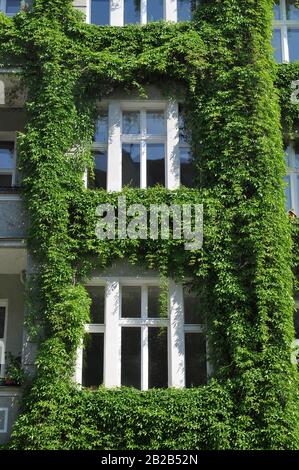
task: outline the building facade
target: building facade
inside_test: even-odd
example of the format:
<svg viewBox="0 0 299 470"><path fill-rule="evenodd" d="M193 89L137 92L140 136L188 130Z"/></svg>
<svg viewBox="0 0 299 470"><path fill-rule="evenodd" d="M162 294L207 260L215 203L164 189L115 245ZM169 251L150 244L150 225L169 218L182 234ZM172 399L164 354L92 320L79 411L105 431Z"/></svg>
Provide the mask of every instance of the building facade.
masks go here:
<svg viewBox="0 0 299 470"><path fill-rule="evenodd" d="M103 272L96 272L85 284L91 299L91 318L85 329L89 339L77 352L77 362L74 380L83 387L96 388L102 384L107 387L131 386L141 390L172 387L196 387L208 383L213 374L209 359L209 346L205 332L205 322L195 293L184 285L172 279L168 279L168 315L160 316L160 279L158 271L134 268L125 262L119 262ZM98 104L98 115L92 150L94 158L94 176L87 171L82 176L86 188L120 192L124 186L146 189L159 184L170 190L176 190L182 185L190 188L194 186L190 138L184 124L184 91L178 89L176 98L166 98L156 86L148 86L146 99L123 90L115 91ZM0 444L8 441L12 426L17 416L22 387L8 379L10 366L19 359L26 373L34 374L36 345L32 342L26 330L25 284L36 270L26 245L27 221L20 194L22 176L18 170L18 156L16 148L17 134L24 131L26 124L26 91L14 92L18 82L18 69L0 69L0 360L2 384L0 388ZM73 0L74 7L84 14L87 22L100 26L122 26L130 24L145 24L161 20L176 22L191 20L198 1L189 0ZM277 62L287 63L299 60L299 8L294 1L280 0L274 4L273 45ZM294 135L286 143L287 175L286 201L287 209L299 214L299 155L298 136ZM14 0L0 0L0 10L9 16L16 15L24 3ZM297 339L299 343L299 299L295 322Z"/></svg>

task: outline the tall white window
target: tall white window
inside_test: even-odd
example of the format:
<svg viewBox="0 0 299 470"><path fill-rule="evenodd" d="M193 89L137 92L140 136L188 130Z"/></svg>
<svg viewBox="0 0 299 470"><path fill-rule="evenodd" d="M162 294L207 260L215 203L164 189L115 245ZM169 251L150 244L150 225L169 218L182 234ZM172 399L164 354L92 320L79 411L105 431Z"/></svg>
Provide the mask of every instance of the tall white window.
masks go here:
<svg viewBox="0 0 299 470"><path fill-rule="evenodd" d="M147 188L159 184L169 189L176 189L181 185L180 176L181 168L183 168L184 178L183 185L191 179L185 175L191 172L189 168L190 158L190 145L186 142L180 142L180 123L178 103L172 100L166 101L133 101L111 101L107 106L106 110L102 110L99 115L93 147L95 167L93 177L89 174L88 183L89 188L102 188L111 191L119 191L125 186ZM184 162L183 167L179 164L181 158Z"/></svg>
<svg viewBox="0 0 299 470"><path fill-rule="evenodd" d="M293 62L299 60L299 8L296 4L296 0L276 0L274 7L274 20L273 45L275 57L278 63L285 62Z"/></svg>
<svg viewBox="0 0 299 470"><path fill-rule="evenodd" d="M287 174L285 178L286 188L285 187L286 201L286 210L293 210L298 217L299 213L299 140L294 142L290 143L286 150Z"/></svg>
<svg viewBox="0 0 299 470"><path fill-rule="evenodd" d="M7 301L0 300L0 377L4 377L5 371L5 348L6 339L7 317Z"/></svg>
<svg viewBox="0 0 299 470"><path fill-rule="evenodd" d="M16 162L15 151L15 143L12 141L1 140L0 143L0 190L10 188L15 185Z"/></svg>
<svg viewBox="0 0 299 470"><path fill-rule="evenodd" d="M140 280L128 278L94 280L87 288L92 300L91 315L91 324L86 325L87 336L83 350L78 351L76 381L87 387L97 387L102 383L108 387L121 386L130 386L143 390L151 388L163 388L168 386L181 387L191 387L205 384L207 380L207 363L205 329L197 298L193 293L179 285L170 282L169 297L169 309L164 317L160 312L160 289L158 279L153 278Z"/></svg>
<svg viewBox="0 0 299 470"><path fill-rule="evenodd" d="M129 24L145 24L152 22L164 20L169 21L187 21L191 20L194 11L200 0L88 0L88 22L98 25L106 25L121 26Z"/></svg>

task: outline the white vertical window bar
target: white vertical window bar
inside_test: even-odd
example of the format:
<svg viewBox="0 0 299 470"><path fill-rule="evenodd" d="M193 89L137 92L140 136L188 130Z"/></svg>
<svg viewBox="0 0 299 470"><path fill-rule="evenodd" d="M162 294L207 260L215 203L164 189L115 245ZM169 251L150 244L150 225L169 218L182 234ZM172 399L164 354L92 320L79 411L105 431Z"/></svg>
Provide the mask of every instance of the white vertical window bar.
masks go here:
<svg viewBox="0 0 299 470"><path fill-rule="evenodd" d="M120 291L120 285L117 279L108 278L105 293L105 329L104 352L104 383L107 388L118 387L121 385L121 337L120 314L120 300L121 296Z"/></svg>
<svg viewBox="0 0 299 470"><path fill-rule="evenodd" d="M173 280L169 280L169 336L168 334L169 341L169 376L168 380L171 387L182 388L185 386L185 367L184 363L185 349L184 320L183 287L181 284L176 284Z"/></svg>
<svg viewBox="0 0 299 470"><path fill-rule="evenodd" d="M141 24L144 25L147 23L147 0L141 0Z"/></svg>
<svg viewBox="0 0 299 470"><path fill-rule="evenodd" d="M8 301L6 300L2 300L4 301L0 301L0 307L4 307L5 311L4 324L4 334L3 338L0 339L0 377L4 377L5 373L5 359L6 341L7 335L8 315Z"/></svg>
<svg viewBox="0 0 299 470"><path fill-rule="evenodd" d="M78 385L82 385L82 381L83 365L83 340L82 338L80 346L77 349L76 358L76 362L74 378L75 381Z"/></svg>
<svg viewBox="0 0 299 470"><path fill-rule="evenodd" d="M168 189L178 189L180 186L180 165L179 142L179 114L178 103L173 100L169 100L167 104L166 115L167 131L166 140L166 159L165 163L166 177L166 184L165 184Z"/></svg>
<svg viewBox="0 0 299 470"><path fill-rule="evenodd" d="M283 22L282 31L282 56L283 62L289 62L289 57L288 38L288 30L286 22L287 20L286 8L286 4L285 0L281 0L281 17Z"/></svg>
<svg viewBox="0 0 299 470"><path fill-rule="evenodd" d="M124 24L124 0L110 0L110 25L113 26L123 26Z"/></svg>
<svg viewBox="0 0 299 470"><path fill-rule="evenodd" d="M165 0L164 2L165 20L168 21L177 22L177 0Z"/></svg>
<svg viewBox="0 0 299 470"><path fill-rule="evenodd" d="M141 390L148 390L148 383L149 365L148 360L149 362L148 345L148 326L145 324L148 316L148 290L147 286L141 286L141 320L143 324L141 328Z"/></svg>
<svg viewBox="0 0 299 470"><path fill-rule="evenodd" d="M140 179L140 187L144 189L147 187L147 153L146 148L147 138L146 140L147 130L146 113L145 109L142 109L140 113L140 129L141 135L140 156L140 172L141 170Z"/></svg>
<svg viewBox="0 0 299 470"><path fill-rule="evenodd" d="M91 0L86 0L86 23L90 24L91 22Z"/></svg>
<svg viewBox="0 0 299 470"><path fill-rule="evenodd" d="M107 191L121 191L122 181L122 155L121 132L121 108L119 102L114 102L109 104L108 119L108 126L109 130L108 141L108 152L107 175Z"/></svg>

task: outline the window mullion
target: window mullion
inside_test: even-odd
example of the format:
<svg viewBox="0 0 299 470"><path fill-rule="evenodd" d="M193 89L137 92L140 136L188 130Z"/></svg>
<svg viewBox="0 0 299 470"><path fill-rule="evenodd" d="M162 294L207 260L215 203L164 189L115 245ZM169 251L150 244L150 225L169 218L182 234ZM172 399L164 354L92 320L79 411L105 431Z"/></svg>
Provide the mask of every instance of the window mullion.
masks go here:
<svg viewBox="0 0 299 470"><path fill-rule="evenodd" d="M145 110L141 110L140 115L140 129L141 133L140 154L141 163L140 166L140 186L145 189L147 186L147 166L146 143L147 145L146 136L146 112Z"/></svg>
<svg viewBox="0 0 299 470"><path fill-rule="evenodd" d="M141 24L144 25L147 23L147 0L141 0Z"/></svg>
<svg viewBox="0 0 299 470"><path fill-rule="evenodd" d="M168 21L177 22L177 0L164 0L164 6L165 16L165 20Z"/></svg>
<svg viewBox="0 0 299 470"><path fill-rule="evenodd" d="M168 343L169 372L168 383L170 387L183 388L185 385L185 362L184 364L185 348L184 321L183 287L181 284L177 284L171 280L169 282L169 326Z"/></svg>
<svg viewBox="0 0 299 470"><path fill-rule="evenodd" d="M167 134L166 139L166 153L165 157L166 187L169 189L175 189L179 188L180 184L180 166L179 143L179 116L178 103L173 100L169 100L167 104L166 115L166 130Z"/></svg>
<svg viewBox="0 0 299 470"><path fill-rule="evenodd" d="M284 21L284 23L281 30L282 36L282 59L283 63L288 63L289 61L289 54L288 35L288 29L286 24Z"/></svg>
<svg viewBox="0 0 299 470"><path fill-rule="evenodd" d="M124 0L110 0L110 25L113 26L123 26L124 24Z"/></svg>
<svg viewBox="0 0 299 470"><path fill-rule="evenodd" d="M120 315L120 285L118 280L112 278L107 280L105 295L105 327L104 350L104 383L106 387L117 387L121 385L121 338Z"/></svg>
<svg viewBox="0 0 299 470"><path fill-rule="evenodd" d="M141 390L148 390L148 372L149 368L148 359L149 361L148 352L148 326L144 325L141 328ZM148 316L148 286L141 286L141 318L144 323Z"/></svg>

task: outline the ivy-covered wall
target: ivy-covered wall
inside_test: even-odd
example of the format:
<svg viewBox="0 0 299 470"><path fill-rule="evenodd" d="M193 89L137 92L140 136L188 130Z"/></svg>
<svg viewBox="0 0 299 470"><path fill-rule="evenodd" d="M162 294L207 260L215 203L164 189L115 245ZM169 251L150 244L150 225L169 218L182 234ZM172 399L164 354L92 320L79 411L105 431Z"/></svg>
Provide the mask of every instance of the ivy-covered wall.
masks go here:
<svg viewBox="0 0 299 470"><path fill-rule="evenodd" d="M29 326L40 342L37 363L37 376L24 395L22 413L15 426L9 448L17 449L299 449L298 373L290 360L294 335L291 260L291 230L284 206L283 176L285 171L279 110L290 127L298 114L298 107L291 107L288 102L289 80L296 76L298 66L274 66L270 44L272 29L272 0L202 0L193 22L180 24L154 23L146 26L102 27L87 25L73 8L71 0L35 0L32 13L22 13L11 19L0 15L0 62L6 66L20 65L28 94L27 106L28 122L25 134L19 136L18 147L24 179L22 194L30 217L29 248L40 268L34 282L38 289L28 286L28 297L35 292L35 307L30 309ZM88 320L89 298L83 286L84 278L96 267L100 269L122 256L136 264L142 258L146 267L157 266L162 274L180 279L192 278L206 315L215 375L210 384L193 390L157 390L141 392L128 389L118 390L80 391L72 382L75 353ZM82 178L84 167L92 165L90 150L94 126L96 102L118 87L143 93L145 84L161 84L167 96L174 94L177 86L182 84L186 91L187 122L192 134L196 188L171 191L161 188L146 190L124 189L128 202L141 202L145 205L161 202L200 202L204 204L204 246L202 251L187 252L178 241L125 240L116 242L100 241L95 237L95 208L101 202L116 203L119 194L84 189Z"/></svg>

